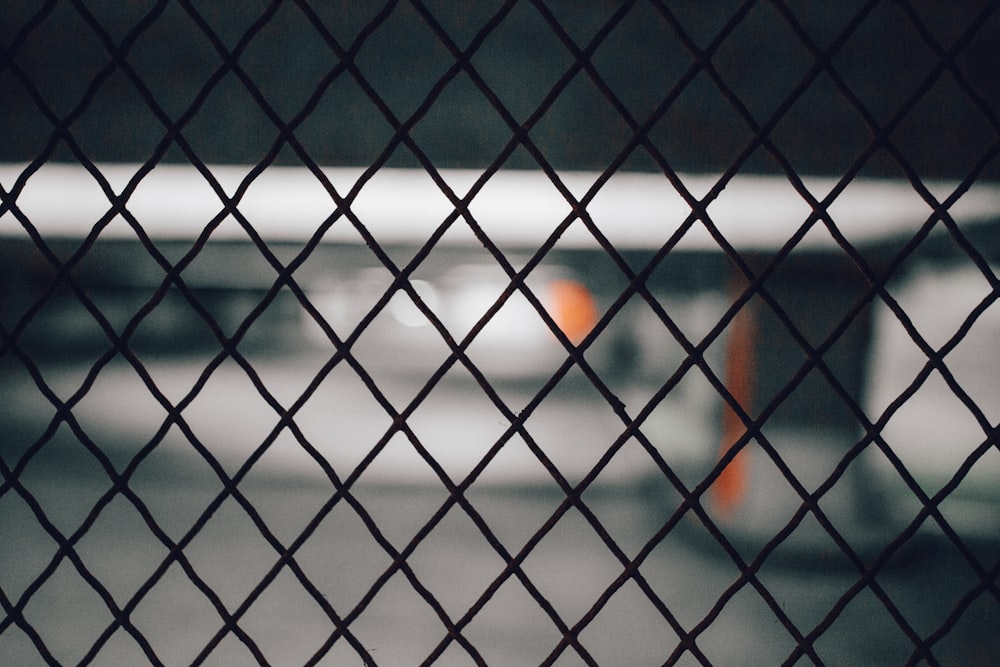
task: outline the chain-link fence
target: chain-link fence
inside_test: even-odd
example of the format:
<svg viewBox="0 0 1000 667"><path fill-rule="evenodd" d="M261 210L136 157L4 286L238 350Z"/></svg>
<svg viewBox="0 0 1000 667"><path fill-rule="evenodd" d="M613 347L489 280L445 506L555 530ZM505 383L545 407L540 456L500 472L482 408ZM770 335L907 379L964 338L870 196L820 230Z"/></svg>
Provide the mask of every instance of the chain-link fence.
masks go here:
<svg viewBox="0 0 1000 667"><path fill-rule="evenodd" d="M780 659L787 663L983 664L999 659L1000 395L996 388L1000 123L996 81L1000 3L741 3L607 2L588 7L539 0L492 3L268 3L202 7L190 2L108 3L51 1L2 9L4 111L0 222L0 367L3 402L0 656L55 664L246 662L328 664L552 664L719 663ZM402 653L377 648L397 634Z"/></svg>

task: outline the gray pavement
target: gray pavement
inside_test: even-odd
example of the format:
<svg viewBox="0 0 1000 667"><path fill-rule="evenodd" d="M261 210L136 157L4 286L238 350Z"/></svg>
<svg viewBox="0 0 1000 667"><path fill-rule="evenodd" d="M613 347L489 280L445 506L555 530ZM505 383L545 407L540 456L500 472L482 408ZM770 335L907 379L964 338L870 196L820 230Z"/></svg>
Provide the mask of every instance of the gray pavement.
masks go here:
<svg viewBox="0 0 1000 667"><path fill-rule="evenodd" d="M795 569L765 564L757 576L771 600L741 580L737 566L719 550L681 531L660 542L640 563L638 573L683 630L690 630L711 614L713 623L697 637L697 647L713 665L780 664L796 647L778 613L803 636L825 621L837 600L856 585L860 575L841 564L829 568ZM385 580L372 600L364 600L369 587L392 567L392 559L352 508L336 504L295 555L295 561L331 607L343 616L360 611L350 628L377 665L417 664L447 636L443 622L401 572ZM504 562L463 511L453 507L424 539L416 540L417 531L448 499L443 491L361 484L353 491L390 551L413 548L407 562L418 585L436 598L447 617L456 622L504 572ZM577 510L569 510L523 560L522 570L566 625L576 625L624 569ZM229 498L218 509L183 552L195 573L232 613L279 559L240 506ZM108 505L76 546L81 563L124 606L168 554L131 504L118 497ZM462 633L488 665L536 665L551 655L563 634L517 579L506 579ZM165 664L189 664L223 626L218 613L176 563L140 601L129 618ZM598 664L659 665L677 649L677 636L635 581L630 579L579 634L582 647ZM239 621L271 664L303 664L333 632L332 623L295 577L285 568ZM106 606L65 560L24 607L24 614L59 663L76 663L112 620ZM902 614L908 630L926 638L943 622L974 577L955 552L927 551L878 575L879 592ZM915 649L872 589L862 589L832 620L830 627L815 644L816 656L826 664L903 664ZM220 488L206 475L151 470L139 475L132 486L155 521L173 539L182 539ZM279 543L290 545L331 495L326 484L262 476L240 486ZM110 484L93 468L38 465L22 480L57 527L71 534ZM468 499L505 550L516 554L557 511L559 495L495 490L470 491ZM15 601L55 556L56 544L41 532L25 504L8 494L0 502L8 535L0 551L3 591ZM662 522L662 514L639 494L591 493L584 501L629 559L639 554ZM988 664L999 656L996 600L986 592L934 649L942 664ZM119 630L100 651L95 664L135 664L145 661L134 641ZM0 635L0 652L13 664L44 664L20 630L10 628ZM211 664L248 664L253 658L242 643L230 635L212 656ZM355 652L341 640L321 664L364 664ZM475 664L468 652L453 644L436 664ZM554 664L586 664L571 649ZM684 654L678 664L698 664L692 654Z"/></svg>
<svg viewBox="0 0 1000 667"><path fill-rule="evenodd" d="M333 496L332 486L290 438L279 439L239 486L240 495L255 506L263 531L232 496L207 513L223 486L180 434L173 431L136 471L129 484L156 527L171 541L190 539L183 552L193 572L231 614L278 563L278 551L310 532L294 559L321 597L341 616L354 615L350 629L376 665L418 664L448 636L440 613L457 623L495 582L496 589L461 634L475 650L451 642L436 664L526 665L559 655L553 664L660 664L674 654L681 664L780 664L795 650L796 638L828 625L800 664L904 664L915 650L911 637L930 639L977 580L971 566L947 543L906 553L877 575L875 588L857 585L861 576L841 557L794 567L776 556L764 563L755 580L745 581L731 558L697 524L686 522L660 542L652 538L677 506L669 494L649 494L628 483L644 460L630 454L582 499L628 562L638 557L639 581L629 578L579 631L580 649L557 650L563 630L580 622L625 569L578 509L559 510L563 497L534 456L518 441L465 496L497 541L491 545L465 510L452 506L423 538L417 532L448 503L447 492L406 440L393 440L351 489L361 513L340 500L314 528L309 523ZM76 664L112 621L107 606L79 574L80 567L98 580L117 605L125 605L151 576L157 582L137 603L129 618L164 664L190 664L222 627L219 611L178 564L156 572L168 551L135 506L119 494L94 517L91 509L112 487L107 475L64 426L19 477L54 529L69 537L88 521L94 524L74 543L80 566L58 557L56 545L22 497L10 491L0 498L5 535L0 551L0 588L13 605L31 590L22 612L56 662ZM331 636L334 624L288 568L278 568L275 578L238 622L270 664L302 664ZM420 440L455 480L461 478L505 429L501 415L466 384L445 382L410 421ZM256 399L241 369L226 366L210 379L208 404L193 403L184 413L192 430L231 474L277 422L273 410ZM75 413L86 434L121 468L155 432L165 415L123 364L106 369ZM571 482L582 478L622 427L600 401L577 387L555 393L550 408L527 420L528 430ZM337 376L315 396L323 410L302 413L299 425L338 472L351 470L390 422L348 376ZM998 599L986 590L955 620L950 632L932 647L942 664L987 664L1000 658L997 636ZM42 429L46 412L26 389L27 396L7 402L5 460L16 460L11 441L28 441ZM308 381L293 361L254 363L277 399L287 405ZM161 391L176 401L198 374L198 362L149 365ZM94 664L136 664L146 660L136 642L120 628L104 644ZM45 664L26 634L9 625L0 635L0 653L16 664ZM516 577L505 577L502 553L516 554L554 517L559 518L524 558L522 570L548 611ZM254 656L240 639L230 633L212 654L209 664L248 664ZM46 371L56 393L71 392L83 369L66 367ZM320 664L363 665L356 650L341 639ZM692 632L707 617L712 622L696 636L697 655L678 651L677 630ZM415 387L402 383L391 386L393 404L403 406ZM405 550L410 573L393 572L393 553ZM524 390L504 390L514 410L530 398ZM31 584L51 564L56 569L36 591ZM441 605L437 612L417 590L433 596ZM207 523L191 537L188 533L200 519Z"/></svg>
<svg viewBox="0 0 1000 667"><path fill-rule="evenodd" d="M128 480L134 501L113 492L110 478L66 423L60 426L18 475L19 488L0 495L0 587L5 614L16 608L44 646L42 654L21 626L0 619L0 654L5 664L78 664L96 641L101 647L91 664L144 664L149 659L128 631L113 628L108 603L134 606L128 618L162 664L190 664L223 629L221 610L240 614L237 624L268 663L304 664L335 631L327 610L351 619L350 630L374 665L417 664L446 646L435 665L585 664L646 665L677 658L677 664L782 664L800 641L810 650L794 664L1000 664L1000 597L996 585L997 541L980 538L963 554L931 520L923 523L920 536L867 579L809 519L748 578L701 524L688 517L662 539L655 536L679 505L663 480L650 484L651 460L635 441L628 441L581 497L586 508L564 507L565 494L521 435L513 435L465 494L467 507L453 506L440 477L418 451L418 443L454 483L465 479L511 424L470 378L457 372L440 383L406 421L415 438L396 432L358 476L358 466L392 428L391 410L403 411L421 390L420 377L398 372L390 356L368 367L392 409L386 410L346 365L333 370L293 419L304 438L343 480L354 477L349 500L337 500L330 480L287 428L276 435L231 496L177 424L170 427ZM185 424L227 476L235 475L274 430L279 416L231 360L211 374L204 389L182 412ZM525 431L571 486L585 478L624 429L618 415L586 382L571 377L525 419ZM132 368L119 359L102 370L72 412L80 429L120 472L156 436L168 415ZM947 385L931 378L883 433L932 494L980 440L966 409ZM3 366L0 455L10 468L50 425L55 410L22 369ZM685 477L684 461L717 439L705 406L668 403L642 428ZM971 307L968 276L957 278L964 300L925 291L948 280L936 275L895 292L917 327L937 347L956 331ZM997 362L988 351L999 329L991 308L945 362L991 420L1000 405L989 379ZM870 410L877 416L926 363L898 328L887 327L879 337ZM718 524L748 561L757 556L761 533L773 534L800 501L776 505L781 477L755 477L757 511L738 524ZM254 356L254 369L277 403L290 407L315 377L322 355ZM144 361L156 387L173 404L185 398L209 359L193 355ZM47 384L61 400L70 400L88 375L86 363L56 363L40 368ZM256 656L237 634L224 634L206 664L251 664ZM529 378L495 385L510 411L519 415L543 381ZM362 654L341 638L320 664L363 665ZM987 486L997 457L987 454L965 478L971 488ZM651 389L634 386L620 395L633 415ZM447 623L458 623L474 604L482 607L459 631L464 642L448 641ZM182 542L185 563L159 570L174 542ZM293 560L308 585L279 563L279 552L294 546ZM845 535L848 515L835 513L832 494L821 504ZM505 557L521 553L523 579L505 572ZM878 535L861 556L870 559L895 533ZM943 516L966 529L951 499L941 504ZM559 646L566 628L578 626L579 647ZM60 556L54 533L72 541L74 558ZM894 507L908 522L920 510L913 500ZM695 651L680 650L678 633L695 632ZM274 577L247 610L240 610L247 594ZM636 573L606 599L602 596L624 572ZM801 478L810 490L824 480L810 473ZM948 457L937 444L950 433ZM801 558L802 536L814 548ZM392 565L402 551L408 570Z"/></svg>

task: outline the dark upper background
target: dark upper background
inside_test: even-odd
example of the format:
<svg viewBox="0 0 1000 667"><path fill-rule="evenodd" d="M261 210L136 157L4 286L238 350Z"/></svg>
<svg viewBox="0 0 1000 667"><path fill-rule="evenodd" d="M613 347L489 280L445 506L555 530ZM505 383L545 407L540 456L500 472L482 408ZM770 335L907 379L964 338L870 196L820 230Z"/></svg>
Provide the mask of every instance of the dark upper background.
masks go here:
<svg viewBox="0 0 1000 667"><path fill-rule="evenodd" d="M224 62L211 40L179 3L171 3L128 44L125 58L167 118L160 118L122 69L106 70L113 56L73 3L61 1L48 13L32 1L5 2L0 14L0 161L74 158L65 141L55 141L55 125L74 113L67 131L85 155L95 161L143 161L167 144L164 161L187 160L175 143L165 142L167 123L179 121L194 104L198 109L179 130L193 152L205 162L256 163L277 144L279 130L232 70L207 87ZM237 63L280 118L289 123L308 105L316 105L293 133L310 158L324 165L368 165L379 159L393 136L392 122L405 122L455 61L414 7L404 0L367 37L356 53L355 64L396 121L383 114L351 73L343 70L324 90L318 86L341 62L295 2L285 1L239 54ZM975 37L954 58L962 80L946 69L888 136L920 176L965 178L998 142L1000 106L1000 16L996 12L982 23ZM896 2L879 2L832 59L833 67L877 124L885 125L900 111L939 62L928 37L948 51L978 19L982 2L913 2L919 25ZM643 123L691 68L695 57L651 1L639 0L593 52L592 66L638 123ZM814 64L814 58L772 3L758 2L712 56L711 63L758 124L766 123ZM484 41L470 62L519 125L528 120L575 61L532 2L522 0ZM754 131L703 71L687 85L647 135L668 164L677 170L714 171L728 167L753 139ZM826 72L818 77L773 128L769 138L799 173L844 173L871 143L873 132ZM626 148L633 133L586 72L578 72L531 128L528 137L549 162L559 169L604 169ZM438 166L486 166L498 157L514 133L466 73L460 73L443 88L409 132L415 144ZM859 2L786 1L791 12L821 50L831 45L857 11ZM263 2L193 3L222 46L232 51L267 8ZM686 0L665 2L694 44L705 49L734 13L738 3ZM347 50L384 7L361 0L311 4L334 40ZM498 2L459 3L427 0L428 10L463 50L498 9ZM583 49L621 3L546 1L571 38ZM114 44L121 44L150 11L152 2L82 0ZM886 150L880 149L865 164L864 173L897 176L903 172ZM780 166L765 150L757 149L742 168L747 171L776 171ZM654 170L658 166L643 147L630 153L625 168ZM522 146L507 159L507 167L532 168L538 163ZM413 151L401 144L391 152L387 165L415 165ZM1000 176L1000 160L991 159L981 175L992 179ZM285 144L276 159L295 164L300 158Z"/></svg>

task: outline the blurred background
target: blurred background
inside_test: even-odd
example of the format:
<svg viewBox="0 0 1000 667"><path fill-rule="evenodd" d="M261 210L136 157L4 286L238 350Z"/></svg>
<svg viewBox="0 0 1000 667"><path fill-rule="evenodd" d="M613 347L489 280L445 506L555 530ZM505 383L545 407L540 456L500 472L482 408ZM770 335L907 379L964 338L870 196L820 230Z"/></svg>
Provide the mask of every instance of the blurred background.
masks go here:
<svg viewBox="0 0 1000 667"><path fill-rule="evenodd" d="M689 488L701 483L717 458L723 410L717 389L659 317L645 308L625 310L586 353L601 382L567 361L569 355L524 299L513 298L468 350L487 385L457 364L437 377L451 350L409 298L389 300L351 344L356 364L342 360L318 319L285 287L259 310L278 274L252 244L209 243L182 272L193 292L160 291L166 271L138 243L102 239L89 248L79 236L30 240L6 204L16 177L0 180L6 200L0 215L0 428L3 481L0 487L0 654L15 664L249 664L478 664L991 664L1000 661L995 426L1000 415L995 224L972 236L972 257L946 234L921 244L890 277L888 289L917 331L945 355L953 382L935 370L923 377L928 355L880 302L864 309L830 359L867 415L916 480L909 484L880 450L851 463L820 505L853 551L849 556L811 515L797 522L802 499L769 463L752 478L756 491L736 524L694 518L653 453ZM0 12L0 163L191 164L368 167L621 171L759 174L994 182L1000 175L1000 14L996 2L408 2L6 2ZM321 246L296 273L316 311L343 339L391 288L392 276L365 247ZM730 304L729 258L710 252L669 255L649 280L652 297L695 345L717 325ZM472 299L480 316L511 282L488 253L476 247L456 254L435 249L413 274L413 287L437 314ZM525 279L546 308L550 285L585 284L600 316L630 281L596 244L582 253L557 246ZM792 269L813 259L783 263L769 286L803 323L837 324L814 314L831 304L838 319L858 297L857 277L821 272L809 280L828 287L819 306ZM849 427L834 449L778 447L809 493L819 488L862 432L847 410ZM779 368L764 389L772 396L804 360L800 346L784 332L761 361ZM725 379L728 329L705 347L705 366ZM888 524L875 531L841 499L887 508ZM115 351L91 306L120 334L133 321L128 358ZM191 238L155 244L170 263L188 257ZM831 397L793 396L773 424ZM301 240L270 247L283 263L303 250ZM414 246L385 247L401 266L415 257ZM224 352L219 339L249 324L234 351ZM516 270L529 263L532 248L508 257ZM636 433L621 418L649 410ZM623 256L637 271L648 252ZM476 319L445 320L465 332ZM73 257L72 282L58 268ZM472 473L475 483L449 493Z"/></svg>

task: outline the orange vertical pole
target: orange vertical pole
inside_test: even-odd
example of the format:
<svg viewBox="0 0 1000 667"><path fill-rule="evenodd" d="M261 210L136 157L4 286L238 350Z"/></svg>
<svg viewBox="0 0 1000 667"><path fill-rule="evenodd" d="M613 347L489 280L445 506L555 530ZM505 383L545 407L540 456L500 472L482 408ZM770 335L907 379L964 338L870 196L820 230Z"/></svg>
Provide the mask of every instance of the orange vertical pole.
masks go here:
<svg viewBox="0 0 1000 667"><path fill-rule="evenodd" d="M725 383L728 390L744 411L749 413L752 409L756 360L755 348L757 341L756 321L752 304L748 301L736 314L731 323L726 347L725 368ZM713 505L721 519L730 519L744 501L749 488L749 447L744 447L724 468L711 487ZM744 434L746 429L741 419L728 403L724 403L722 414L722 430L719 454L720 458L726 454ZM732 301L736 300L748 286L742 276L735 275L730 288Z"/></svg>

